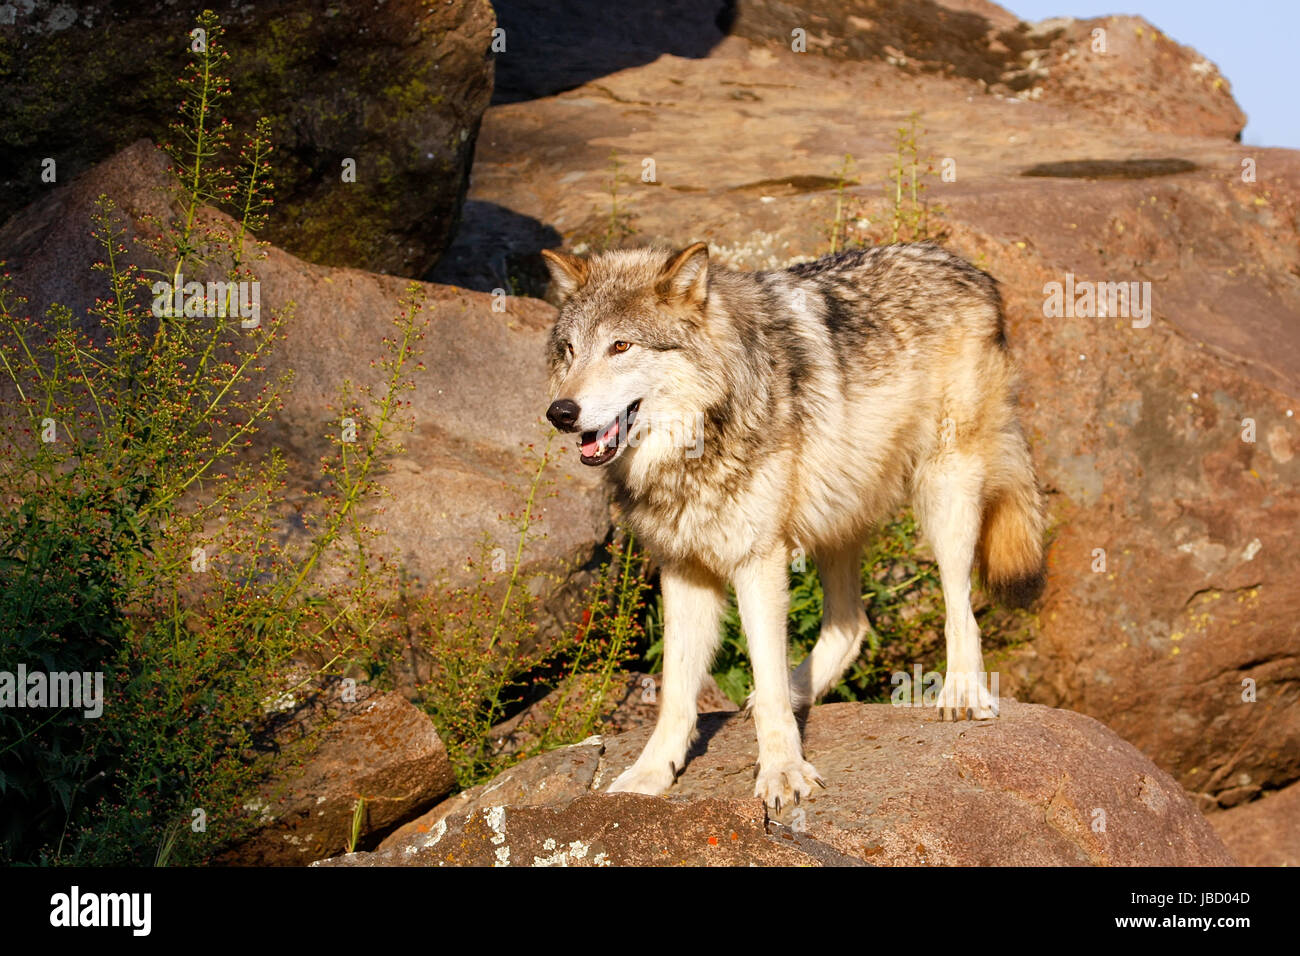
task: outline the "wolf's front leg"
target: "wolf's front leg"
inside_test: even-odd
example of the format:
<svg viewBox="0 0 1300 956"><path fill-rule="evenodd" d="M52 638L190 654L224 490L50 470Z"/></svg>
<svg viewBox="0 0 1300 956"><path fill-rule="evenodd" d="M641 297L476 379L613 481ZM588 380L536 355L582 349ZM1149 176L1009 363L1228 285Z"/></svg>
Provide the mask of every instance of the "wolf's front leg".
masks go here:
<svg viewBox="0 0 1300 956"><path fill-rule="evenodd" d="M758 739L758 760L755 794L777 810L798 802L811 792L814 783L824 786L816 769L803 758L798 727L793 713L787 651L788 580L784 551L757 557L738 570L734 580L740 614L748 645L755 681L752 711Z"/></svg>
<svg viewBox="0 0 1300 956"><path fill-rule="evenodd" d="M727 596L722 582L702 572L665 566L660 575L664 610L664 668L656 727L639 758L609 786L608 792L630 792L657 795L667 790L683 767L696 724L698 694L720 639L720 616Z"/></svg>

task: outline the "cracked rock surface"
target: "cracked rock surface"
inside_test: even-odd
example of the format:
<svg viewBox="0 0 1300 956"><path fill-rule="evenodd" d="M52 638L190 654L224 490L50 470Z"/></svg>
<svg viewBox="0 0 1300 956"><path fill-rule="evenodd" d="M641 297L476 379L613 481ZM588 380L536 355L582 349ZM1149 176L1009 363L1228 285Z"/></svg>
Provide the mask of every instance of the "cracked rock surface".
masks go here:
<svg viewBox="0 0 1300 956"><path fill-rule="evenodd" d="M1173 779L1105 726L1086 716L1004 698L999 720L979 722L938 723L932 708L836 703L813 708L806 725L805 752L829 783L827 789L771 817L752 796L755 744L752 724L740 713L703 715L699 738L685 771L665 797L599 793L636 757L649 734L648 728L559 749L521 763L490 782L453 797L390 835L376 851L322 861L328 865L855 865L1231 865L1234 860L1198 809Z"/></svg>

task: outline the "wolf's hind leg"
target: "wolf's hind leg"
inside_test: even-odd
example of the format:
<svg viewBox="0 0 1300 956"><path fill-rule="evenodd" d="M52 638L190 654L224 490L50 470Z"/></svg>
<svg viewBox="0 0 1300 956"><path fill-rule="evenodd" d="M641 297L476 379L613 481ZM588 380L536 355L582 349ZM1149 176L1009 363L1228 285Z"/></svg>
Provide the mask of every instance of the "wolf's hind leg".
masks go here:
<svg viewBox="0 0 1300 956"><path fill-rule="evenodd" d="M665 566L660 577L665 619L664 669L657 724L639 758L609 786L608 792L630 792L657 795L666 791L683 768L697 721L697 698L720 639L720 616L727 597L721 582Z"/></svg>
<svg viewBox="0 0 1300 956"><path fill-rule="evenodd" d="M970 604L971 574L981 519L982 464L972 456L951 451L917 469L914 504L918 512L924 535L934 551L940 572L945 608L945 630L947 665L943 686L937 701L941 719L984 718L997 717L998 704L985 679L978 626Z"/></svg>
<svg viewBox="0 0 1300 956"><path fill-rule="evenodd" d="M862 602L861 575L861 545L856 543L821 556L817 562L824 595L823 616L818 639L813 649L796 670L792 679L792 701L796 714L805 711L836 683L857 658L869 624Z"/></svg>

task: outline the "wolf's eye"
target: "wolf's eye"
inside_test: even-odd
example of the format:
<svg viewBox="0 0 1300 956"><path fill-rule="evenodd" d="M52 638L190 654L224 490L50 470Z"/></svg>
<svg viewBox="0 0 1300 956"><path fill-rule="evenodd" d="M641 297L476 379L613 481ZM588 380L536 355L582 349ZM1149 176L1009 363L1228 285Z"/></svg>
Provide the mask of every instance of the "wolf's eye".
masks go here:
<svg viewBox="0 0 1300 956"><path fill-rule="evenodd" d="M620 354L626 352L631 347L631 343L624 341L615 341L611 347L611 354Z"/></svg>
<svg viewBox="0 0 1300 956"><path fill-rule="evenodd" d="M566 343L566 348L568 356L571 359L575 357L575 351L573 345L570 343Z"/></svg>

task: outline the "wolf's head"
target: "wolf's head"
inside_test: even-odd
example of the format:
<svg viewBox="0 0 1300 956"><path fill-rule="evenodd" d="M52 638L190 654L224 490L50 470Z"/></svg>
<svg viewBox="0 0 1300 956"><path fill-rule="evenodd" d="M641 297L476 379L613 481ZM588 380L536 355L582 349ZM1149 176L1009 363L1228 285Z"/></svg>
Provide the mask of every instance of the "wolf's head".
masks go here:
<svg viewBox="0 0 1300 956"><path fill-rule="evenodd" d="M709 292L709 263L706 243L697 243L681 251L629 250L608 252L586 259L546 250L542 252L563 302L548 344L551 402L546 415L559 430L578 433L582 463L602 467L629 450L646 459L668 454L688 454L699 443L700 415L714 389L693 348L704 326Z"/></svg>

